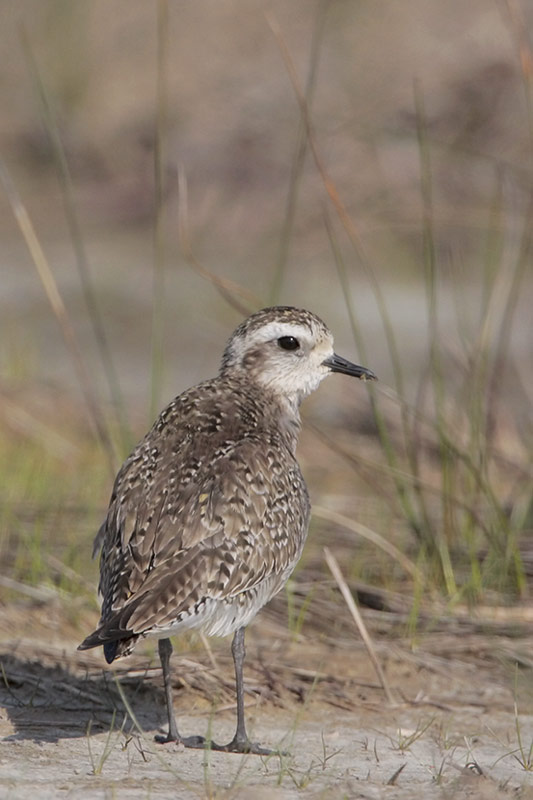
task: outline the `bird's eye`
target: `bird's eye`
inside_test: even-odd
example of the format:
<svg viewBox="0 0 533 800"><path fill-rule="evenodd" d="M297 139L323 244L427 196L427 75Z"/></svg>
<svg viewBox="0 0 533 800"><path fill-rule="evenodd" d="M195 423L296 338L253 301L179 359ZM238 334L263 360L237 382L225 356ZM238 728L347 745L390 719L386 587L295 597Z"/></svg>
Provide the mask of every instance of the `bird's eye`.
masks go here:
<svg viewBox="0 0 533 800"><path fill-rule="evenodd" d="M277 339L278 344L281 348L285 350L292 351L297 350L300 346L299 340L292 336L283 336Z"/></svg>

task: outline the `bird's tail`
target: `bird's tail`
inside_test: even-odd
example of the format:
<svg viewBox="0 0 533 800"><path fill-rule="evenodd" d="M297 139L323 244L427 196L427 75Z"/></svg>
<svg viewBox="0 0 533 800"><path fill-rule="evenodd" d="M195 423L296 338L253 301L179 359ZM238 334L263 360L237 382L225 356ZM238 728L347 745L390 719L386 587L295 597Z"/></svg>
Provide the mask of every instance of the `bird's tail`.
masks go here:
<svg viewBox="0 0 533 800"><path fill-rule="evenodd" d="M130 634L123 635L123 638L113 638L106 636L106 627L104 624L91 634L78 646L77 650L85 650L100 646L103 646L104 653L107 663L112 663L115 659L129 655L133 650L140 635Z"/></svg>

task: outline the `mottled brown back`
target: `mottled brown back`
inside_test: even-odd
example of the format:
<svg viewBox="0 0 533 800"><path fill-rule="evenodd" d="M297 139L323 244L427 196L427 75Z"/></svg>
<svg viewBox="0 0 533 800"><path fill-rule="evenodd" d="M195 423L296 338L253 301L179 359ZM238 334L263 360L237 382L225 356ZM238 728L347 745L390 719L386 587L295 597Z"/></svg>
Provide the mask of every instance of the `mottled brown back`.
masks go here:
<svg viewBox="0 0 533 800"><path fill-rule="evenodd" d="M276 397L250 384L243 376L224 376L203 383L181 394L164 410L149 433L132 452L116 479L106 520L99 535L102 540L100 592L103 598L101 627L83 643L90 646L168 626L193 613L207 600L233 600L256 589L268 577L271 597L280 587L276 578L283 583L299 557L306 536L309 513L307 490L294 455L297 428L278 425L283 412Z"/></svg>

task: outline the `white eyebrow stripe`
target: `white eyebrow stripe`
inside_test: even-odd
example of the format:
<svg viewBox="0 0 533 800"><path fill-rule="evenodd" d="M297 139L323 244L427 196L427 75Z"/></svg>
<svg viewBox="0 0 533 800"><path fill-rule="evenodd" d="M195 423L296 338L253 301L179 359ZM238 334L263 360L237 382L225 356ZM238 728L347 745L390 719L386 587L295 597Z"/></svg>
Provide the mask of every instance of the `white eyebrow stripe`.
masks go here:
<svg viewBox="0 0 533 800"><path fill-rule="evenodd" d="M249 336L257 341L265 342L279 338L283 336L293 336L297 338L308 339L311 337L311 332L304 326L289 322L274 321L263 326L249 335Z"/></svg>

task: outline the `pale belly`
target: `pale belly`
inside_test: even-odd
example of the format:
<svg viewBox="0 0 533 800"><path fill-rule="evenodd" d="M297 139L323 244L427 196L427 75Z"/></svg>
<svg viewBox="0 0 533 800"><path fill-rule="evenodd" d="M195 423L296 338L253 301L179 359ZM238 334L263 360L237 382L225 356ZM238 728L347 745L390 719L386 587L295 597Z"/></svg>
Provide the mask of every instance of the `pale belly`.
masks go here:
<svg viewBox="0 0 533 800"><path fill-rule="evenodd" d="M247 626L262 607L284 586L295 566L292 565L282 573L268 577L255 587L251 589L229 598L206 598L191 611L182 613L176 621L161 627L154 627L150 631L146 631L144 635L153 636L160 638L173 635L192 628L197 628L209 636L226 636L234 633L237 629Z"/></svg>

